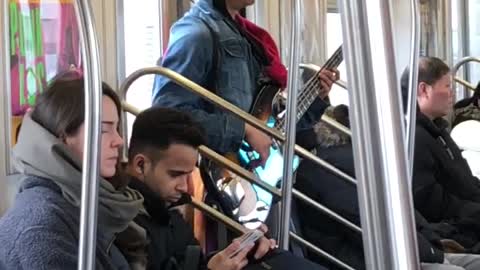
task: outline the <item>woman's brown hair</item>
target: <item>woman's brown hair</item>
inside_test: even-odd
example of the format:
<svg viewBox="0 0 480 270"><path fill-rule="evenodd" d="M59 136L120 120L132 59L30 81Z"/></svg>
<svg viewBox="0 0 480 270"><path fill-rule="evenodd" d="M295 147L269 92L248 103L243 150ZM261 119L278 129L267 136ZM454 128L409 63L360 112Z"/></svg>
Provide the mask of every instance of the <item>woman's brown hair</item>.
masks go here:
<svg viewBox="0 0 480 270"><path fill-rule="evenodd" d="M32 119L56 136L60 138L73 135L77 132L84 121L85 103L84 81L82 77L77 76L76 78L69 72L55 78L49 85L45 91L38 96L31 115ZM119 118L121 114L121 103L115 91L106 83L102 83L102 94L112 99L116 106Z"/></svg>

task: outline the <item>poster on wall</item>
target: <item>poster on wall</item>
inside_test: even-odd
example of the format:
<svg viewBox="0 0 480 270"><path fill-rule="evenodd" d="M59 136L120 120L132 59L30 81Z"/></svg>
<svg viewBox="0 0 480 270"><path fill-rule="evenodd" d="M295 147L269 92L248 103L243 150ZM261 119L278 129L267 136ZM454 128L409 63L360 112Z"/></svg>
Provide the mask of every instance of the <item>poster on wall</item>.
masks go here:
<svg viewBox="0 0 480 270"><path fill-rule="evenodd" d="M44 90L50 80L56 75L72 68L81 69L81 57L79 36L73 0L9 0L9 39L11 75L11 100L13 116L22 116L28 108L34 104L36 96Z"/></svg>

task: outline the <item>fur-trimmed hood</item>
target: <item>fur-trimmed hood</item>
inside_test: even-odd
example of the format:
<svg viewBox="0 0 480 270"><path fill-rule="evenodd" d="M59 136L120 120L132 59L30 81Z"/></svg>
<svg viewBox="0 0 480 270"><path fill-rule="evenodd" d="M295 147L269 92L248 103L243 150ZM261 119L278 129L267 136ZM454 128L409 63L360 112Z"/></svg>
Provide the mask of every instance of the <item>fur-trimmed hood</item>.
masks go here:
<svg viewBox="0 0 480 270"><path fill-rule="evenodd" d="M350 136L340 131L334 127L321 120L316 124L314 125L314 129L316 136L317 144L322 147L326 147L338 146L347 144L351 142ZM344 105L340 105L335 107L331 106L326 109L324 113L325 115L330 117L338 122L343 125L347 127L349 126L348 117L348 108Z"/></svg>

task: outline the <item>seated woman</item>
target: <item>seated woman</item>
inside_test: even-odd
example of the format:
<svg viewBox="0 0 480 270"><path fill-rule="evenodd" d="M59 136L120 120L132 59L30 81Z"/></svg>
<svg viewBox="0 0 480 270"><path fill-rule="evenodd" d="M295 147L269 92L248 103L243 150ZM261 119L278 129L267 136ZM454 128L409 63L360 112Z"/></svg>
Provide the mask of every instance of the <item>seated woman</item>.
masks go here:
<svg viewBox="0 0 480 270"><path fill-rule="evenodd" d="M77 269L79 234L82 174L82 161L84 141L84 81L78 75L76 79L61 77L54 81L45 92L39 95L33 110L25 116L19 136L18 142L13 151L13 161L17 170L24 175L14 205L0 220L0 269ZM120 117L120 102L114 91L108 85L103 84L101 131L100 179L96 252L96 269L130 269L131 265L139 262L131 260L120 252L120 247L114 242L122 231L128 231L135 243L145 242L145 232L133 224L132 220L137 215L144 199L139 193L128 188L121 178L113 177L116 173L120 147L124 141L117 131Z"/></svg>

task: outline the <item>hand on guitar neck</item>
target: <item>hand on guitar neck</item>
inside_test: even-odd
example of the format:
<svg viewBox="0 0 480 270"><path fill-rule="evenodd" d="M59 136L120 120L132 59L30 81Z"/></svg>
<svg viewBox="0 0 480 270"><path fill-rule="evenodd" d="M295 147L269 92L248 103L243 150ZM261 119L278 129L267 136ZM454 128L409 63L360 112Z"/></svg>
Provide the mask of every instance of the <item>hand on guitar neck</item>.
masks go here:
<svg viewBox="0 0 480 270"><path fill-rule="evenodd" d="M250 163L252 169L261 166L264 168L270 154L270 148L272 144L272 140L269 136L250 125L245 122L245 139L251 147L260 155L260 159ZM336 69L325 69L320 71L318 75L320 79L321 86L321 90L318 95L323 99L328 96L333 84L339 77L339 71Z"/></svg>
<svg viewBox="0 0 480 270"><path fill-rule="evenodd" d="M272 139L267 135L249 124L245 123L245 139L248 143L260 156L260 158L256 164L251 167L263 166L264 167L270 154L270 147L272 144Z"/></svg>
<svg viewBox="0 0 480 270"><path fill-rule="evenodd" d="M322 69L324 70L321 70L318 76L319 76L321 85L321 89L319 93L319 97L322 99L326 98L328 96L334 82L338 80L340 77L340 72L336 69L330 69L332 70L326 69Z"/></svg>

